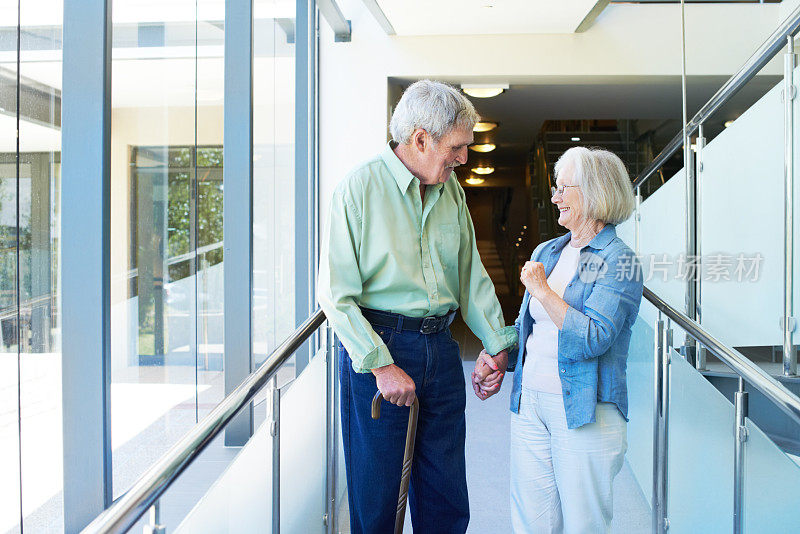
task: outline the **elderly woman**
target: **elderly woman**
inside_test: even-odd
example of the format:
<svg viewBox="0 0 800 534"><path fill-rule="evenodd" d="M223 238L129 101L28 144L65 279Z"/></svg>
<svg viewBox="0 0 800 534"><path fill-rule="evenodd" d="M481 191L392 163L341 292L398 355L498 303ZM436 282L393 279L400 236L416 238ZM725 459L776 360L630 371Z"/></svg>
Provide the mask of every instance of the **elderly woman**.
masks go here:
<svg viewBox="0 0 800 534"><path fill-rule="evenodd" d="M612 516L612 481L621 468L627 447L626 434L627 408L626 362L632 326L637 316L642 294L641 269L631 250L616 236L615 225L629 218L635 206L630 179L621 160L609 151L576 147L565 152L555 166L556 184L551 201L559 208L559 224L569 230L567 234L539 245L523 268L520 278L527 290L515 326L519 334L517 351L509 352L508 369L515 370L511 398L511 508L513 532L536 532L596 533L608 531ZM499 389L504 370L502 359L480 354L473 380L478 397L486 398Z"/></svg>

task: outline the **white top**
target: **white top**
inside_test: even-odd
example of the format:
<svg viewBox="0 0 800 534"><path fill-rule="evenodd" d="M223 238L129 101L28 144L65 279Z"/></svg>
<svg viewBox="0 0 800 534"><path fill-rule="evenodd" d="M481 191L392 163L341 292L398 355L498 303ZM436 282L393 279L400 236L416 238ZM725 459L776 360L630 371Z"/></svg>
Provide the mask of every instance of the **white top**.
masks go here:
<svg viewBox="0 0 800 534"><path fill-rule="evenodd" d="M561 383L558 370L558 329L540 302L532 296L529 303L529 310L534 322L531 333L526 342L526 355L523 367L523 374L522 385L527 388L547 393L562 394ZM564 290L574 277L577 271L581 249L568 244L563 249L557 263L547 279L548 284L553 291L563 298Z"/></svg>

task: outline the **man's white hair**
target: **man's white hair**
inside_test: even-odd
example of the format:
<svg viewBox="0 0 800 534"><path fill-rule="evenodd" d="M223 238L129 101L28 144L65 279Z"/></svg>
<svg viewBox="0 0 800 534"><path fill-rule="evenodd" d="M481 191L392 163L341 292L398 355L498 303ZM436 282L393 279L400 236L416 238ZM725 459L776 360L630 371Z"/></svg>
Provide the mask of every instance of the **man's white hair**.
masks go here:
<svg viewBox="0 0 800 534"><path fill-rule="evenodd" d="M616 225L628 219L636 207L631 180L621 159L612 152L597 148L573 147L562 154L555 166L556 179L565 166L572 165L574 185L578 185L582 197L584 214L589 218Z"/></svg>
<svg viewBox="0 0 800 534"><path fill-rule="evenodd" d="M480 118L470 101L452 86L439 82L428 80L422 80L414 83L406 89L394 110L390 123L390 132L393 140L399 144L409 144L414 131L419 128L424 130L437 142L454 128L463 128L471 130Z"/></svg>

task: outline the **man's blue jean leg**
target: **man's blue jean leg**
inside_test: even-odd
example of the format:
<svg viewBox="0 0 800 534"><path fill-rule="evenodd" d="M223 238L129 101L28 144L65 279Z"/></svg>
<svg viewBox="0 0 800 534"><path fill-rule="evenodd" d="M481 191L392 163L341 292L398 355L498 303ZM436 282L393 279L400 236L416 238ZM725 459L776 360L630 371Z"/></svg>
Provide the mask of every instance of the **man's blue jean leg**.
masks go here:
<svg viewBox="0 0 800 534"><path fill-rule="evenodd" d="M427 335L376 327L376 331L385 341L396 364L414 380L420 405L414 460L412 467L409 503L414 531L421 533L465 533L469 518L464 455L466 389L458 347L448 331ZM371 401L377 391L374 375L353 372L351 359L340 345L340 367L342 428L347 476L352 533L391 533L394 527L409 409L383 402L380 420L371 420Z"/></svg>

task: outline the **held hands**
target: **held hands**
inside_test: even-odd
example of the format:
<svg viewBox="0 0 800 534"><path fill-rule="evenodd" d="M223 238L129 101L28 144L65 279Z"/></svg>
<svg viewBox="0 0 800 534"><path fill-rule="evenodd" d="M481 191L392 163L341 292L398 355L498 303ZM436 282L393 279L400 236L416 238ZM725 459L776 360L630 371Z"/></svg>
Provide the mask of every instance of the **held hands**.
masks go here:
<svg viewBox="0 0 800 534"><path fill-rule="evenodd" d="M472 374L472 384L476 395L480 400L485 400L498 392L502 383L508 363L508 355L505 349L493 357L484 350L482 350L476 362L475 369Z"/></svg>
<svg viewBox="0 0 800 534"><path fill-rule="evenodd" d="M395 363L380 367L371 370L373 374L376 378L377 386L386 401L399 406L411 406L415 398L415 384L412 378L399 367Z"/></svg>
<svg viewBox="0 0 800 534"><path fill-rule="evenodd" d="M544 265L540 262L527 261L523 267L521 272L520 279L524 286L533 297L541 300L541 298L549 288L545 272Z"/></svg>

